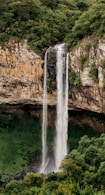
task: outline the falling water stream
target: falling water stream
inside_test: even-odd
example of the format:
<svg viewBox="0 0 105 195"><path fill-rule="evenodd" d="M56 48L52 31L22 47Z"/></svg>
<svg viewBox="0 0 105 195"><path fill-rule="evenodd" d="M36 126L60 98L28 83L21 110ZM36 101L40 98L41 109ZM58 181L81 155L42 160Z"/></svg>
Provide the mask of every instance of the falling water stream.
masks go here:
<svg viewBox="0 0 105 195"><path fill-rule="evenodd" d="M53 172L59 171L59 167L61 162L64 158L67 153L67 140L68 118L68 61L69 57L67 53L67 56L65 50L65 45L63 44L58 44L60 45L56 45L54 48L56 51L56 72L57 92L57 103L56 110L57 114L56 121L56 127L55 146L54 150L55 164L53 168L52 166L50 170L49 170L47 151L47 61L48 49L45 54L44 65L44 84L43 103L43 112L42 131L42 161L40 171L41 172L45 174L49 173L47 172L55 171Z"/></svg>
<svg viewBox="0 0 105 195"><path fill-rule="evenodd" d="M47 163L47 55L48 49L45 54L44 63L44 85L43 100L43 114L42 129L42 161L41 165L40 172L45 173L46 173Z"/></svg>
<svg viewBox="0 0 105 195"><path fill-rule="evenodd" d="M66 59L65 58L65 53L64 44L62 44L56 46L57 50L57 61L56 66L57 72L56 70L57 76L56 75L57 83L57 111L56 128L55 146L55 171L59 171L59 167L61 162L64 158L67 153L67 138L68 120L68 53ZM65 79L64 76L64 70L65 72ZM66 62L66 66L65 68L65 64Z"/></svg>

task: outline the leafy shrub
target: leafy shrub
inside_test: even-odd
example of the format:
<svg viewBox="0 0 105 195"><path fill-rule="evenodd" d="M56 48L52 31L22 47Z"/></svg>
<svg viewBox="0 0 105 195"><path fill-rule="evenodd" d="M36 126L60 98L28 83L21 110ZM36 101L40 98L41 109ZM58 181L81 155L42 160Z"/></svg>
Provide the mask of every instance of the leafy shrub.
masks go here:
<svg viewBox="0 0 105 195"><path fill-rule="evenodd" d="M81 70L83 70L85 62L86 62L87 58L88 57L84 55L80 55L79 59L80 65Z"/></svg>
<svg viewBox="0 0 105 195"><path fill-rule="evenodd" d="M88 4L82 1L81 1L77 3L77 6L80 10L85 11L88 9Z"/></svg>
<svg viewBox="0 0 105 195"><path fill-rule="evenodd" d="M39 173L35 174L37 173L27 173L27 174L24 178L24 179L23 183L28 186L28 185L33 186L41 186L43 182L43 175Z"/></svg>
<svg viewBox="0 0 105 195"><path fill-rule="evenodd" d="M95 82L98 83L98 69L95 63L91 64L91 69L89 73L90 73L90 75Z"/></svg>
<svg viewBox="0 0 105 195"><path fill-rule="evenodd" d="M14 180L11 181L7 184L5 188L7 190L5 191L9 193L7 194L11 194L11 192L15 194L15 193L19 193L22 189L22 187L19 183L18 181Z"/></svg>
<svg viewBox="0 0 105 195"><path fill-rule="evenodd" d="M79 62L80 60L81 65L83 65L87 59L86 56L82 55L80 55Z"/></svg>
<svg viewBox="0 0 105 195"><path fill-rule="evenodd" d="M82 84L81 85L81 80L79 76L76 76L78 75L74 72L76 71L71 71L70 74L69 81L71 88L72 86L75 87L80 88Z"/></svg>

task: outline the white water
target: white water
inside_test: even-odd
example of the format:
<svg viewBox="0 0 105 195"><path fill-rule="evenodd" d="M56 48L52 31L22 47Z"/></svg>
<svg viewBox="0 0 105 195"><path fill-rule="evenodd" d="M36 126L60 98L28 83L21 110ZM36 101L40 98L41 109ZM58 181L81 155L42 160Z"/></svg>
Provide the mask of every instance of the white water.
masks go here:
<svg viewBox="0 0 105 195"><path fill-rule="evenodd" d="M69 55L67 52L66 61L66 81L64 86L65 90L65 94L63 95L65 95L64 104L64 129L63 134L64 132L63 137L63 151L64 157L66 155L68 151L67 152L67 147L68 133L68 67L69 59Z"/></svg>
<svg viewBox="0 0 105 195"><path fill-rule="evenodd" d="M60 45L55 46L56 52L56 60L57 58L56 67L56 71L57 91L57 105L56 110L57 110L56 129L55 147L54 149L55 161L55 165L48 163L50 162L47 155L47 59L48 49L45 54L44 65L44 84L43 103L43 112L42 131L42 161L40 171L41 172L45 174L52 171L59 171L59 167L61 162L64 158L67 153L67 140L68 118L68 53L66 59L65 58L65 53L64 44L60 44ZM64 80L64 70L66 75ZM65 65L65 61L66 63L66 68Z"/></svg>
<svg viewBox="0 0 105 195"><path fill-rule="evenodd" d="M45 54L44 63L44 86L43 101L43 114L42 129L42 161L40 171L41 172L46 174L47 162L47 55L48 49Z"/></svg>
<svg viewBox="0 0 105 195"><path fill-rule="evenodd" d="M63 74L65 69L65 57L64 44L61 44L56 46L57 52L57 64L56 62L57 70L57 106L57 113L56 126L56 130L55 147L55 171L59 171L59 167L61 162L64 158L67 153L67 138L68 120L68 55L67 53L66 62L66 75L65 84L64 82L64 78Z"/></svg>

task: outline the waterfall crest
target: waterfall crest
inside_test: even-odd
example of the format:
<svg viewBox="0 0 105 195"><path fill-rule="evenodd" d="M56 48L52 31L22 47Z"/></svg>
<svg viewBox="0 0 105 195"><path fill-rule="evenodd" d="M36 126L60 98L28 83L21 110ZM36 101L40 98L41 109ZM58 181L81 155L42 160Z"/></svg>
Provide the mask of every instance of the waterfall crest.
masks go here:
<svg viewBox="0 0 105 195"><path fill-rule="evenodd" d="M64 158L67 153L67 138L68 120L68 53L66 59L65 57L65 53L64 44L62 44L56 46L57 52L57 61L56 65L57 75L57 109L56 107L57 111L56 128L55 148L55 171L59 171L59 167L61 162ZM64 76L64 70L65 72L65 79ZM65 60L66 62L66 68L65 65Z"/></svg>

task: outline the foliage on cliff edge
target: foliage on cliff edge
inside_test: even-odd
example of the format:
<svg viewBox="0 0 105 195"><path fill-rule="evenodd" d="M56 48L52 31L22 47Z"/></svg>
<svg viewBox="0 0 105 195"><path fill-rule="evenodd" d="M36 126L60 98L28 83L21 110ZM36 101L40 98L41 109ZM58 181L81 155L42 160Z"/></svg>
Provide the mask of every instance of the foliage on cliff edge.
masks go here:
<svg viewBox="0 0 105 195"><path fill-rule="evenodd" d="M75 45L77 41L88 35L93 34L103 35L105 31L104 25L105 17L105 2L101 0L95 1L97 0L91 0L91 4L89 0L82 1L84 0L55 0L51 1L45 0L20 0L22 1L16 0L0 0L0 44L6 43L12 39L16 39L20 40L27 39L29 44L31 48L41 54L45 52L46 48L54 44L65 41L68 47Z"/></svg>

